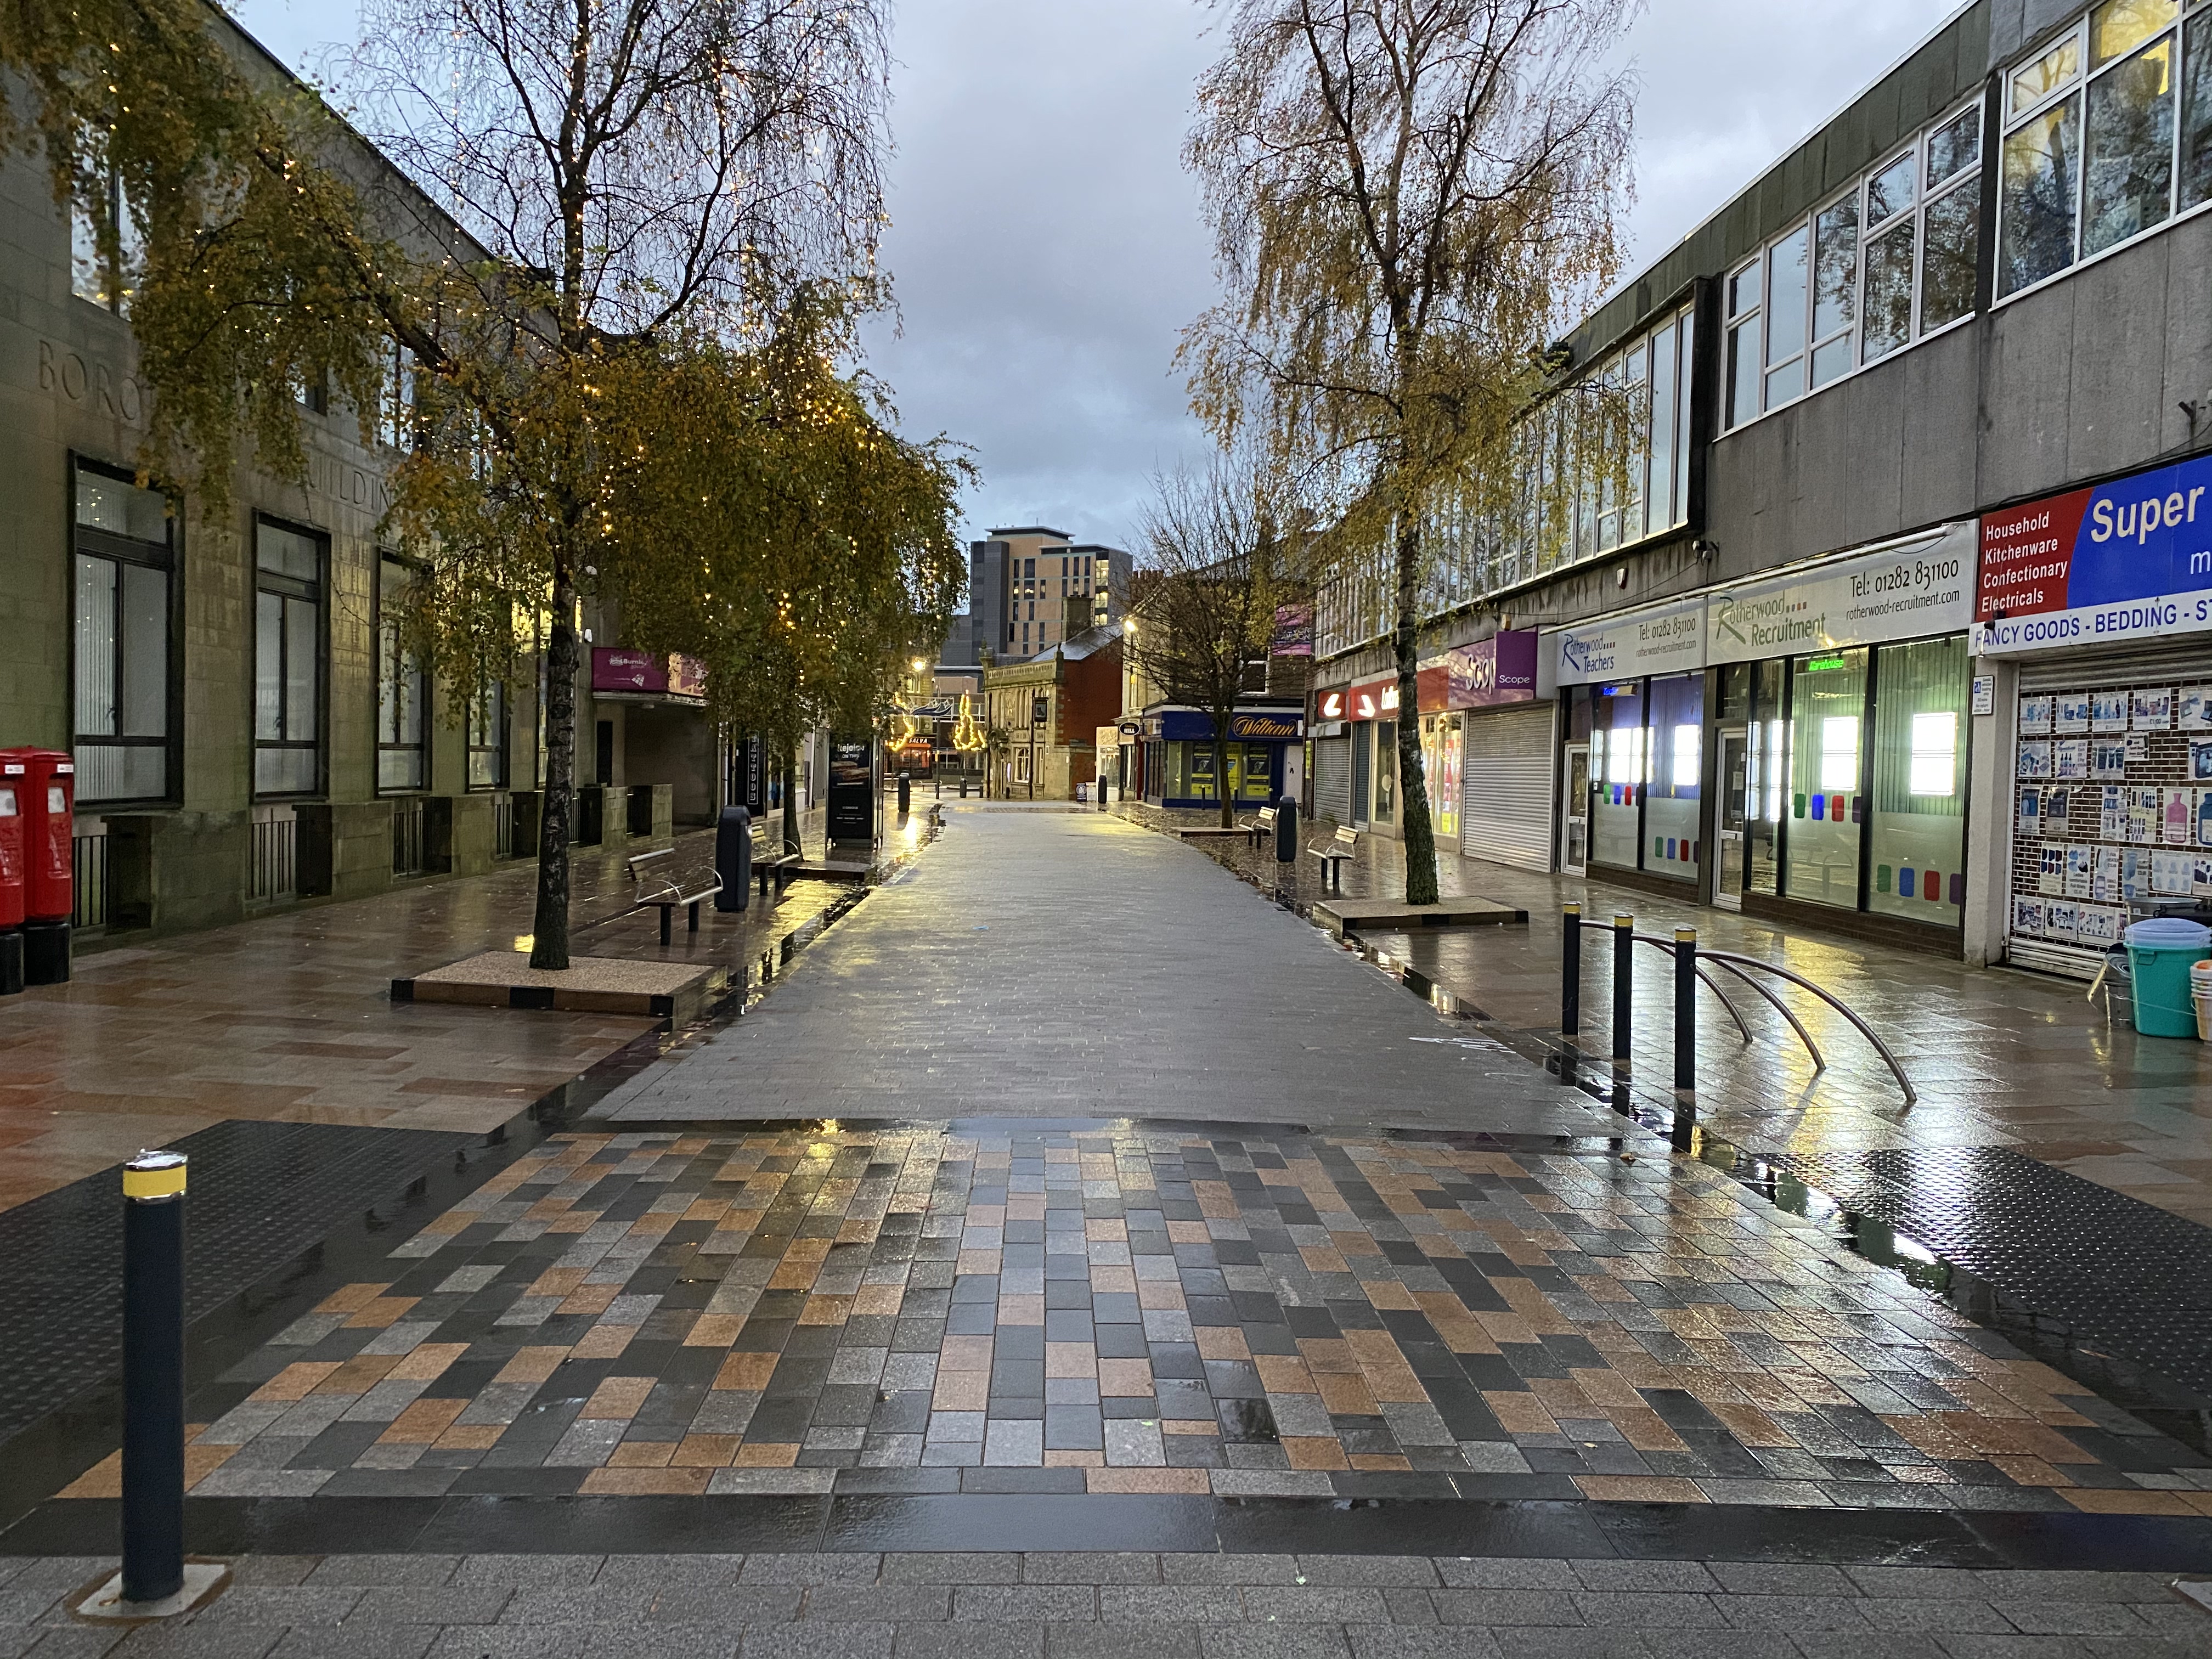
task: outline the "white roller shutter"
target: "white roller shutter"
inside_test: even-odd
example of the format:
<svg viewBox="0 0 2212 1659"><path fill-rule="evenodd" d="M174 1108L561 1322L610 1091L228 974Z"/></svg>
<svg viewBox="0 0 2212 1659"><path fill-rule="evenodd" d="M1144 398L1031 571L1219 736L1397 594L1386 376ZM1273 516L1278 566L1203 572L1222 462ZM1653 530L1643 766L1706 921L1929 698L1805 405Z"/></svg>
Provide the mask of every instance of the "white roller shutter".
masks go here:
<svg viewBox="0 0 2212 1659"><path fill-rule="evenodd" d="M1464 854L1538 872L1550 872L1553 864L1553 785L1555 771L1554 702L1541 702L1465 716L1462 757L1462 849Z"/></svg>
<svg viewBox="0 0 2212 1659"><path fill-rule="evenodd" d="M1351 745L1349 737L1316 739L1313 744L1315 810L1317 817L1330 818L1340 825L1349 823L1350 800Z"/></svg>

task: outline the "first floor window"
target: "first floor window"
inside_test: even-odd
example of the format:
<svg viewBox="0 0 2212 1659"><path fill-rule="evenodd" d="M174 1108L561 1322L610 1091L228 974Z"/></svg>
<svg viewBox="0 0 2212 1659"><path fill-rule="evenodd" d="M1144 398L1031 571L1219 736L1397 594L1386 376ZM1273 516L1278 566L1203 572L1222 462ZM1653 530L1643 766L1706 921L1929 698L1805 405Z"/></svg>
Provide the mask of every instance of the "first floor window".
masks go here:
<svg viewBox="0 0 2212 1659"><path fill-rule="evenodd" d="M255 791L263 795L309 795L322 787L321 750L325 541L316 533L263 520L256 526L255 700Z"/></svg>
<svg viewBox="0 0 2212 1659"><path fill-rule="evenodd" d="M167 498L114 473L82 465L76 471L74 528L74 751L78 769L77 799L85 802L155 801L173 798L173 585L174 575L172 519Z"/></svg>

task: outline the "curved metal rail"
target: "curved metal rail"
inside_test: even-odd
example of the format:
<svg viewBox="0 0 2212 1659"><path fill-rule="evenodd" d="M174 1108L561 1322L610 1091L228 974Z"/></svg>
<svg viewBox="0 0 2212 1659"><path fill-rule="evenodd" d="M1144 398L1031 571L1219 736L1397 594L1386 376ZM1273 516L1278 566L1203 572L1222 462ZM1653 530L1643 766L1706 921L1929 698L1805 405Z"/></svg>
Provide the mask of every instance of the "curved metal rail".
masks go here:
<svg viewBox="0 0 2212 1659"><path fill-rule="evenodd" d="M1816 1072L1826 1071L1825 1059L1809 1032L1794 1012L1770 989L1752 978L1740 968L1727 961L1718 961L1717 964L1763 996L1788 1022L1802 1041L1812 1056Z"/></svg>
<svg viewBox="0 0 2212 1659"><path fill-rule="evenodd" d="M1748 1046L1754 1041L1741 1015L1728 996L1701 966L1695 969L1698 979L1721 1001L1737 1025L1744 1045ZM1636 942L1654 946L1672 958L1675 947L1674 941L1641 933L1632 935ZM1755 982L1746 981L1758 988ZM1799 1034L1804 1035L1801 1026Z"/></svg>
<svg viewBox="0 0 2212 1659"><path fill-rule="evenodd" d="M1737 964L1740 969L1748 968L1771 973L1815 994L1850 1021L1881 1055L1900 1085L1907 1107L1917 1103L1917 1092L1893 1053L1863 1019L1836 997L1805 977L1760 958L1729 952L1699 950L1698 954L1723 964Z"/></svg>

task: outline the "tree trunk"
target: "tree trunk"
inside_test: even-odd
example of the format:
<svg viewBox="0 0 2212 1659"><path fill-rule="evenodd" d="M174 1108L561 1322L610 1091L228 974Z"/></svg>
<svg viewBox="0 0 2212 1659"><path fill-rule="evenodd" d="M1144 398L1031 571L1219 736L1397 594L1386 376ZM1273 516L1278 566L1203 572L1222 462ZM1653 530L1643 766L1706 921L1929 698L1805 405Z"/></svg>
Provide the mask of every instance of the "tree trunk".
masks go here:
<svg viewBox="0 0 2212 1659"><path fill-rule="evenodd" d="M1213 730L1212 749L1215 781L1220 808L1220 826L1225 829L1234 827L1235 800L1231 792L1227 768L1227 739L1225 735L1232 709L1218 708L1212 711Z"/></svg>
<svg viewBox="0 0 2212 1659"><path fill-rule="evenodd" d="M534 969L559 970L568 968L570 860L575 761L576 679L578 663L578 637L575 624L576 592L564 561L556 564L546 678L546 775L543 794L538 887L530 965Z"/></svg>
<svg viewBox="0 0 2212 1659"><path fill-rule="evenodd" d="M1406 901L1413 904L1431 904L1438 900L1433 829L1426 792L1420 737L1417 662L1420 533L1419 524L1401 519L1395 543L1396 586L1395 662L1399 704L1396 738L1401 782L1400 792L1406 874Z"/></svg>
<svg viewBox="0 0 2212 1659"><path fill-rule="evenodd" d="M793 744L786 747L782 756L781 786L782 808L782 839L785 851L802 851L799 817L796 800L795 781L797 772Z"/></svg>

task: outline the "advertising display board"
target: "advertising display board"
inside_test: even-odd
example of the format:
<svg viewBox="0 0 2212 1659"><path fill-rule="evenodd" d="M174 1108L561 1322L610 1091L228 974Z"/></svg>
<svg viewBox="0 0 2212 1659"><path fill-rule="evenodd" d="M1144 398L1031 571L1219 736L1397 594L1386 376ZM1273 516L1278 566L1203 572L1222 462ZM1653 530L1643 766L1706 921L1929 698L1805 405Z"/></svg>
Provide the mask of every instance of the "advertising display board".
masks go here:
<svg viewBox="0 0 2212 1659"><path fill-rule="evenodd" d="M832 738L830 745L830 775L826 806L828 836L833 842L872 842L876 789L873 769L874 742L866 734Z"/></svg>
<svg viewBox="0 0 2212 1659"><path fill-rule="evenodd" d="M1705 660L1711 664L1752 661L1845 647L1948 634L1966 629L1972 620L1975 524L1965 521L1944 526L1939 532L1854 557L1715 591L1705 599Z"/></svg>

